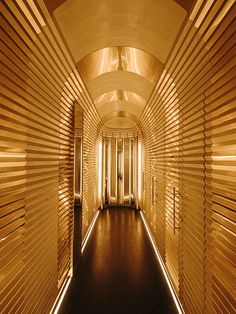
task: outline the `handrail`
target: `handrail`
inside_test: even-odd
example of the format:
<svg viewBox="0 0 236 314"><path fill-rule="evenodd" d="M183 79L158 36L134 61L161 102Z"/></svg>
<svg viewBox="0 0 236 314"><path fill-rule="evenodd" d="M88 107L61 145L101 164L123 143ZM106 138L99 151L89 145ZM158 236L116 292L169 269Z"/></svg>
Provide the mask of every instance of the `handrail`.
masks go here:
<svg viewBox="0 0 236 314"><path fill-rule="evenodd" d="M180 228L180 226L176 226L176 196L179 196L180 195L179 192L176 192L176 188L174 186L173 189L173 231L175 235L176 230L179 230Z"/></svg>

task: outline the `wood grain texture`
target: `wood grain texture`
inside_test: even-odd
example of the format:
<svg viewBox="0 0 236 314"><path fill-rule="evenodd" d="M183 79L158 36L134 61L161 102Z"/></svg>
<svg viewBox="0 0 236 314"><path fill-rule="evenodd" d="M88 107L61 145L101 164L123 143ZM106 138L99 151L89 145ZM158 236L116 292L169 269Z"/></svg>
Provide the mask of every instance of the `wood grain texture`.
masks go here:
<svg viewBox="0 0 236 314"><path fill-rule="evenodd" d="M194 9L169 57L162 75L140 119L140 126L143 130L145 147L145 200L143 207L161 254L186 313L232 313L235 309L235 292L233 288L235 277L234 269L235 265L235 196L235 59L234 33L235 25L235 6L232 1L220 1L208 2L197 1ZM156 202L150 203L153 177L157 183ZM179 197L174 201L172 190L173 185L179 190ZM174 232L174 222L180 229ZM173 210L175 201L175 217Z"/></svg>
<svg viewBox="0 0 236 314"><path fill-rule="evenodd" d="M78 101L87 112L85 124L89 127L99 125L100 119L81 80L74 64L45 6L42 1L11 1L7 0L0 3L1 14L1 68L0 121L1 125L0 142L0 165L1 175L0 180L1 196L0 201L1 249L1 313L49 313L62 285L70 274L72 265L73 200L73 161L74 139L73 128L74 102ZM89 186L90 182L86 182L87 176L95 173L96 162L92 168L86 167L89 161L85 161L84 182ZM85 197L95 203L94 197L85 192ZM93 144L95 140L93 136L85 133L84 141L91 136ZM91 157L92 163L95 157Z"/></svg>

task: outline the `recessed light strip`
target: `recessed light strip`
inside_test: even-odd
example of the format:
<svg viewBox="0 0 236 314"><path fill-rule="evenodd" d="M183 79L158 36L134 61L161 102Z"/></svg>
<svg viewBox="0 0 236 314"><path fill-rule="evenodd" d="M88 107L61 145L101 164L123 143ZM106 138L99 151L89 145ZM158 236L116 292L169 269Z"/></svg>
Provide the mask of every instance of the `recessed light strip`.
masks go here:
<svg viewBox="0 0 236 314"><path fill-rule="evenodd" d="M91 223L87 232L82 243L81 253L83 253L84 250L88 240L90 236L96 221L100 212L99 210L98 210L92 221L92 223Z"/></svg>
<svg viewBox="0 0 236 314"><path fill-rule="evenodd" d="M61 305L65 296L71 281L72 277L68 277L61 289L61 291L60 291L56 300L50 312L50 314L57 314L59 311Z"/></svg>
<svg viewBox="0 0 236 314"><path fill-rule="evenodd" d="M143 222L148 234L154 250L156 254L158 261L160 265L166 281L173 299L176 306L177 310L179 314L184 314L184 311L180 302L177 296L173 287L170 279L165 266L158 249L156 245L150 230L146 220L142 212L140 212Z"/></svg>
<svg viewBox="0 0 236 314"><path fill-rule="evenodd" d="M68 278L62 287L60 292L50 312L50 314L57 314L59 311L61 305L65 296L71 281L72 277L68 277ZM83 252L88 240L90 236L96 221L100 212L98 210L85 236L84 240L82 244L81 253Z"/></svg>

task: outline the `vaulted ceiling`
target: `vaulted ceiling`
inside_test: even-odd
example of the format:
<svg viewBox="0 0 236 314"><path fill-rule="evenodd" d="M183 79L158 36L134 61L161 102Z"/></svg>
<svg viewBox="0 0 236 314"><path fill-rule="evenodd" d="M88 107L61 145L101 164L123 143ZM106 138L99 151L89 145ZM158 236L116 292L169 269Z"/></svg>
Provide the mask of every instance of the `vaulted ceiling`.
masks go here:
<svg viewBox="0 0 236 314"><path fill-rule="evenodd" d="M45 0L46 5L55 19L67 45L77 65L79 71L105 125L109 127L118 128L133 127L139 118L154 86L161 74L170 51L187 14L194 0L127 0L69 0L65 1L59 0Z"/></svg>

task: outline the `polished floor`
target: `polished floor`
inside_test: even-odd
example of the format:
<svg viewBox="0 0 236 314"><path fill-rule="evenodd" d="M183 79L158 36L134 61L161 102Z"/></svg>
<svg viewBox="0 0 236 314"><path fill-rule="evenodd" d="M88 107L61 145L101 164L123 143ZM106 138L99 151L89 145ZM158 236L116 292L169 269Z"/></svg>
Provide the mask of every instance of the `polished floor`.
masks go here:
<svg viewBox="0 0 236 314"><path fill-rule="evenodd" d="M100 313L107 314L126 314L177 313L168 289L164 280L154 252L142 221L140 213L127 208L111 208L100 212L99 216L91 236L80 259L80 263L76 277L72 282L69 296L63 309L63 313L94 314Z"/></svg>

